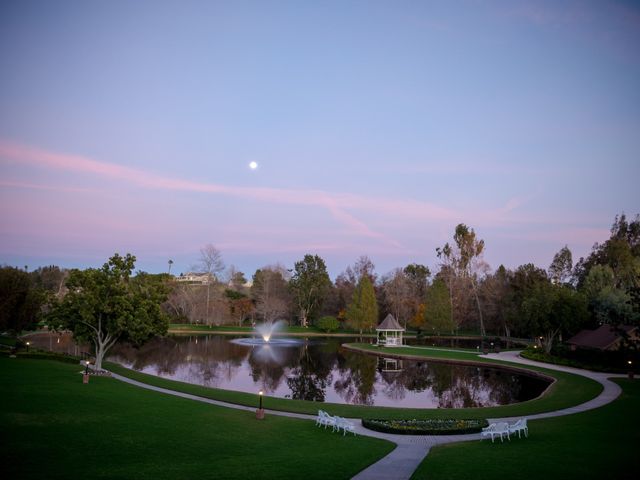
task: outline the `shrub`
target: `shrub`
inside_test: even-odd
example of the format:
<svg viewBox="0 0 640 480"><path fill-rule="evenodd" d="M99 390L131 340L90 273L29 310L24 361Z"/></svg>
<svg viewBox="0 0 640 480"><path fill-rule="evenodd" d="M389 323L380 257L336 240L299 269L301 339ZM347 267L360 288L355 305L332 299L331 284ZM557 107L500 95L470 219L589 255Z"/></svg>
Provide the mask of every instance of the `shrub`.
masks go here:
<svg viewBox="0 0 640 480"><path fill-rule="evenodd" d="M371 430L387 433L411 435L439 435L462 434L478 433L483 428L489 425L487 419L457 419L397 420L363 419L362 422L363 426Z"/></svg>
<svg viewBox="0 0 640 480"><path fill-rule="evenodd" d="M338 330L339 326L339 322L335 317L331 316L324 316L318 320L317 327L321 330L325 331L328 333Z"/></svg>

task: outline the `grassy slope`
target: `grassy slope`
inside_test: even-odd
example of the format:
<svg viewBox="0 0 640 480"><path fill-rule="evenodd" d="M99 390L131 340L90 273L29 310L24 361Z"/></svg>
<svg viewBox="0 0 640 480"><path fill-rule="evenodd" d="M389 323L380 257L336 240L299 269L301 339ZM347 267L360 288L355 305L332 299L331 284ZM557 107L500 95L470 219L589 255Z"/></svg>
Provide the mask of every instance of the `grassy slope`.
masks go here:
<svg viewBox="0 0 640 480"><path fill-rule="evenodd" d="M640 407L640 381L617 380L625 392L615 402L595 410L568 416L529 422L529 439L514 439L510 442L493 444L489 441L454 444L435 448L422 463L412 478L433 480L444 479L451 480L472 478L476 480L503 478L509 479L522 478L560 478L564 480L602 478L620 479L629 478L638 478L638 447L640 443L640 423L637 418Z"/></svg>
<svg viewBox="0 0 640 480"><path fill-rule="evenodd" d="M553 376L557 381L542 398L516 404L498 407L457 409L410 409L332 404L322 404L324 409L332 414L349 417L368 418L489 418L524 415L560 409L585 402L599 394L602 390L601 384L580 376L531 367L531 369ZM228 402L245 405L255 405L257 396L241 392L209 388L160 378L130 370L115 364L108 364L107 368L117 373L149 384ZM427 349L398 349L393 349L394 354L408 353L422 355L425 359L430 358L457 360L479 361L477 354ZM266 406L271 409L313 414L317 413L318 404L312 402L266 397ZM481 361L494 366L507 362Z"/></svg>
<svg viewBox="0 0 640 480"><path fill-rule="evenodd" d="M128 479L199 478L306 478L349 478L393 449L392 443L364 437L346 437L316 428L313 422L270 416L258 422L253 413L228 409L163 395L134 387L109 378L92 378L89 385L82 385L79 366L44 360L0 358L0 429L3 447L0 454L5 478L124 478Z"/></svg>

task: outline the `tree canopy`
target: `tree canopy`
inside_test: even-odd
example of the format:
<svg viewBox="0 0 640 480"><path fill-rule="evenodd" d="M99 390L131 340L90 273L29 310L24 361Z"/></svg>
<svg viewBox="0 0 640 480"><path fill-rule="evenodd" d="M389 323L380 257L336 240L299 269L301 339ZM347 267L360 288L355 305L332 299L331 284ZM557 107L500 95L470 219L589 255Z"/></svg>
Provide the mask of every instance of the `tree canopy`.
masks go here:
<svg viewBox="0 0 640 480"><path fill-rule="evenodd" d="M373 286L368 275L363 275L358 283L346 312L347 321L350 327L357 330L362 334L363 330L370 330L377 325L378 315L378 307Z"/></svg>
<svg viewBox="0 0 640 480"><path fill-rule="evenodd" d="M64 328L72 331L76 339L83 341L90 341L95 345L96 362L95 367L99 370L106 352L119 340L127 340L138 346L154 336L167 332L168 322L160 307L168 292L164 276L139 273L134 277L131 276L136 260L135 256L127 254L123 257L116 253L101 269L72 270L66 283L69 291L61 301L55 303L48 317L49 324L55 328Z"/></svg>
<svg viewBox="0 0 640 480"><path fill-rule="evenodd" d="M303 327L308 326L308 321L315 316L322 304L330 287L331 283L324 260L317 255L306 254L302 260L295 263L293 275L289 283L290 288L300 313L300 322Z"/></svg>

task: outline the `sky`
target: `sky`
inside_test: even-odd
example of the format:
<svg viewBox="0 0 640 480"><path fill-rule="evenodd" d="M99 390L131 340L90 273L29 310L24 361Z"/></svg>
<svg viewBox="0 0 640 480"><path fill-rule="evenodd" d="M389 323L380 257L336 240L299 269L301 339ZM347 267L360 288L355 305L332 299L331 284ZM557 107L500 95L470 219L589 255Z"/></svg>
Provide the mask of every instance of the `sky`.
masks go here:
<svg viewBox="0 0 640 480"><path fill-rule="evenodd" d="M198 261L200 247L215 244L225 260L250 276L257 268L278 262L289 268L307 253L321 255L333 278L362 255L369 255L380 274L414 262L437 268L436 248L451 240L456 224L465 223L486 243L485 259L494 269L501 264L511 268L531 262L546 269L557 251L567 244L576 259L607 238L616 213L640 214L640 3L623 1L321 1L59 1L3 0L0 9L0 264L35 267L52 264L78 268L101 266L114 252L135 254L141 271L164 272L173 259L172 273L186 272Z"/></svg>

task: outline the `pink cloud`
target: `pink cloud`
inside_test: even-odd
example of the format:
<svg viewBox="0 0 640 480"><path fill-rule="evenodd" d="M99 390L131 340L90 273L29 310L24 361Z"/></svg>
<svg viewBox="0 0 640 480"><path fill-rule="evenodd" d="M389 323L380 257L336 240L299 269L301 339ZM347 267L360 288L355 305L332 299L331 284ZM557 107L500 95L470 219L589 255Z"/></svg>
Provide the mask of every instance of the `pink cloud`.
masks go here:
<svg viewBox="0 0 640 480"><path fill-rule="evenodd" d="M389 245L399 248L401 244L382 233L374 231L371 227L348 211L348 209L413 218L417 220L455 220L461 216L449 209L437 206L429 203L409 200L393 200L381 197L371 197L342 193L335 193L318 190L303 190L231 186L218 184L171 178L142 170L95 160L83 156L51 152L6 141L0 141L0 157L5 160L48 168L88 174L112 180L124 181L143 188L197 192L225 195L274 203L321 207L325 209L338 221L347 227L354 233L365 237L377 239Z"/></svg>

